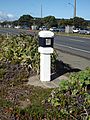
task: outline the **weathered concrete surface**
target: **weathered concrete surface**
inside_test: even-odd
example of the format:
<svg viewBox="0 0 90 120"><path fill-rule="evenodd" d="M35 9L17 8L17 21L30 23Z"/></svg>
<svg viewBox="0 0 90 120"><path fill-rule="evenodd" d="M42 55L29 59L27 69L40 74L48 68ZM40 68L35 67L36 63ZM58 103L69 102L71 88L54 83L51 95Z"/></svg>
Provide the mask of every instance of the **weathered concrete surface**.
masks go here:
<svg viewBox="0 0 90 120"><path fill-rule="evenodd" d="M64 80L69 78L63 75L49 82L41 82L39 78L39 76L34 76L30 77L28 83L27 82L28 85L39 86L45 88L55 88L59 87L60 80Z"/></svg>

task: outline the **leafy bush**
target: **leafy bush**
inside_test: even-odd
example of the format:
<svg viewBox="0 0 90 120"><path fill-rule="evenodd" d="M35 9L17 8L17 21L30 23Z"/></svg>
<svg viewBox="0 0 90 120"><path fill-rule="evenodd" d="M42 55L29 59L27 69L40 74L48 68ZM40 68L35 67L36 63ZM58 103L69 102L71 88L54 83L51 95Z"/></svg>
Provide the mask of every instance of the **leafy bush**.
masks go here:
<svg viewBox="0 0 90 120"><path fill-rule="evenodd" d="M7 36L9 37L4 36L0 36L0 61L8 61L12 63L13 64L18 64L25 65L30 69L28 70L32 70L32 71L37 73L38 75L39 71L39 69L40 65L39 67L40 63L39 65L40 59L40 54L38 52L38 38L35 36L28 35L22 34L21 34L17 36ZM54 54L52 56L52 70L56 69L55 68L56 54L56 53L54 50Z"/></svg>
<svg viewBox="0 0 90 120"><path fill-rule="evenodd" d="M64 117L64 119L81 120L89 120L90 118L90 93L87 91L90 91L90 68L87 69L83 71L79 71L81 72L75 73L73 75L73 72L70 76L70 79L69 80L65 80L61 81L58 89L52 91L51 96L48 100L51 104L57 108L58 111L59 109L59 113L63 115ZM89 86L89 89L87 89L87 86Z"/></svg>
<svg viewBox="0 0 90 120"><path fill-rule="evenodd" d="M34 37L21 34L20 36L9 36L9 38L5 39L4 40L1 44L2 44L2 48L3 58L5 60L11 61L11 63L15 64L20 63L18 64L29 65L29 67L31 67L34 71L38 71L39 67L39 55L37 47L38 47L37 42L37 41ZM1 58L2 60L2 57Z"/></svg>

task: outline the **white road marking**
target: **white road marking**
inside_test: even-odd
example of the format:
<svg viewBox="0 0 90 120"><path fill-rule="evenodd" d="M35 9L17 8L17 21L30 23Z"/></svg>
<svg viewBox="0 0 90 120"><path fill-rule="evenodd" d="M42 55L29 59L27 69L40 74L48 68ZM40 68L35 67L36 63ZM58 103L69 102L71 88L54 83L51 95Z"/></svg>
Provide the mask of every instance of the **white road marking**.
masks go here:
<svg viewBox="0 0 90 120"><path fill-rule="evenodd" d="M74 39L68 39L72 41L84 42L86 41Z"/></svg>
<svg viewBox="0 0 90 120"><path fill-rule="evenodd" d="M74 48L70 46L58 44L56 44L54 45L65 47L75 50L83 52L88 53L90 54L90 51L82 50L84 49Z"/></svg>

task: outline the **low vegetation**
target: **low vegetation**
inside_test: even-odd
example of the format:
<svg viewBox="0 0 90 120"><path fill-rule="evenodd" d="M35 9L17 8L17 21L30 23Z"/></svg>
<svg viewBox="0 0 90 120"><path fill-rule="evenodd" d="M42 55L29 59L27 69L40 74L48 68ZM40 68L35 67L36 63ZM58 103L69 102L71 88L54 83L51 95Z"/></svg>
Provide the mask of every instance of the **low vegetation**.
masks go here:
<svg viewBox="0 0 90 120"><path fill-rule="evenodd" d="M62 119L69 120L89 120L90 118L90 68L87 68L86 70L78 72L79 73L73 73L70 75L69 80L63 80L61 81L58 89L52 91L51 94L51 98L50 96L48 100L52 105L52 106L56 107L59 113L58 116L62 116Z"/></svg>
<svg viewBox="0 0 90 120"><path fill-rule="evenodd" d="M1 34L0 39L0 61L6 61L10 63L10 64L14 64L14 65L16 64L24 66L26 66L29 70L30 72L30 70L37 73L37 74L39 73L39 69L40 55L38 51L38 39L35 35L34 37L32 36L27 35L23 34L21 34L17 36L2 36ZM56 52L54 52L54 54L52 56L52 69L54 69L54 67L56 59Z"/></svg>
<svg viewBox="0 0 90 120"><path fill-rule="evenodd" d="M86 38L90 38L90 35L83 34L75 33L63 33L65 32L61 33L59 32L54 34L57 34L55 35L66 36L76 36L74 37L78 36L76 37Z"/></svg>
<svg viewBox="0 0 90 120"><path fill-rule="evenodd" d="M0 120L90 120L90 68L87 68L86 70L71 74L68 81L64 80L60 81L60 83L59 88L53 89L45 89L38 87L27 85L28 77L35 74L39 74L39 59L38 46L38 42L37 37L29 36L21 34L22 35L16 36L5 36L1 35L0 38ZM55 51L52 57L52 71L55 71L56 56L57 56Z"/></svg>
<svg viewBox="0 0 90 120"><path fill-rule="evenodd" d="M59 88L53 89L44 89L39 87L29 86L28 86L24 83L23 85L22 83L14 85L15 84L11 84L9 85L4 82L5 84L3 85L2 81L0 85L0 119L3 120L32 120L30 119L37 120L51 120L49 119L60 120L89 120L90 118L90 75L90 69L86 69L85 71L79 71L81 72L71 74L69 79L68 81L64 80L60 81L60 83Z"/></svg>

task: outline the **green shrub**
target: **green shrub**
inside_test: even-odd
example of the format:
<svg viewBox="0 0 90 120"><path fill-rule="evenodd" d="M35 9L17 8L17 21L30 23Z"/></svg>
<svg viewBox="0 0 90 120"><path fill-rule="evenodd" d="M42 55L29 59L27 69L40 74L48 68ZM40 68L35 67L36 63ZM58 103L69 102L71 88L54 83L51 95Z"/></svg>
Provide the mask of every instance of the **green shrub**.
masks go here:
<svg viewBox="0 0 90 120"><path fill-rule="evenodd" d="M73 73L70 75L70 79L68 80L63 80L61 81L58 89L52 91L51 96L48 100L51 104L57 108L57 111L59 108L60 112L59 113L63 115L64 115L64 119L81 120L89 120L90 118L90 93L88 93L87 86L90 85L90 68L87 68L86 70L78 72L79 73Z"/></svg>
<svg viewBox="0 0 90 120"><path fill-rule="evenodd" d="M40 55L38 51L38 38L35 36L28 35L22 34L21 34L17 36L9 36L8 38L5 36L1 36L0 47L1 47L0 50L0 60L3 61L1 60L7 61L7 60L11 62L13 64L18 64L25 65L30 69L38 74L39 73L40 63ZM54 50L54 54L52 56L52 69L54 70L56 58L56 53Z"/></svg>

